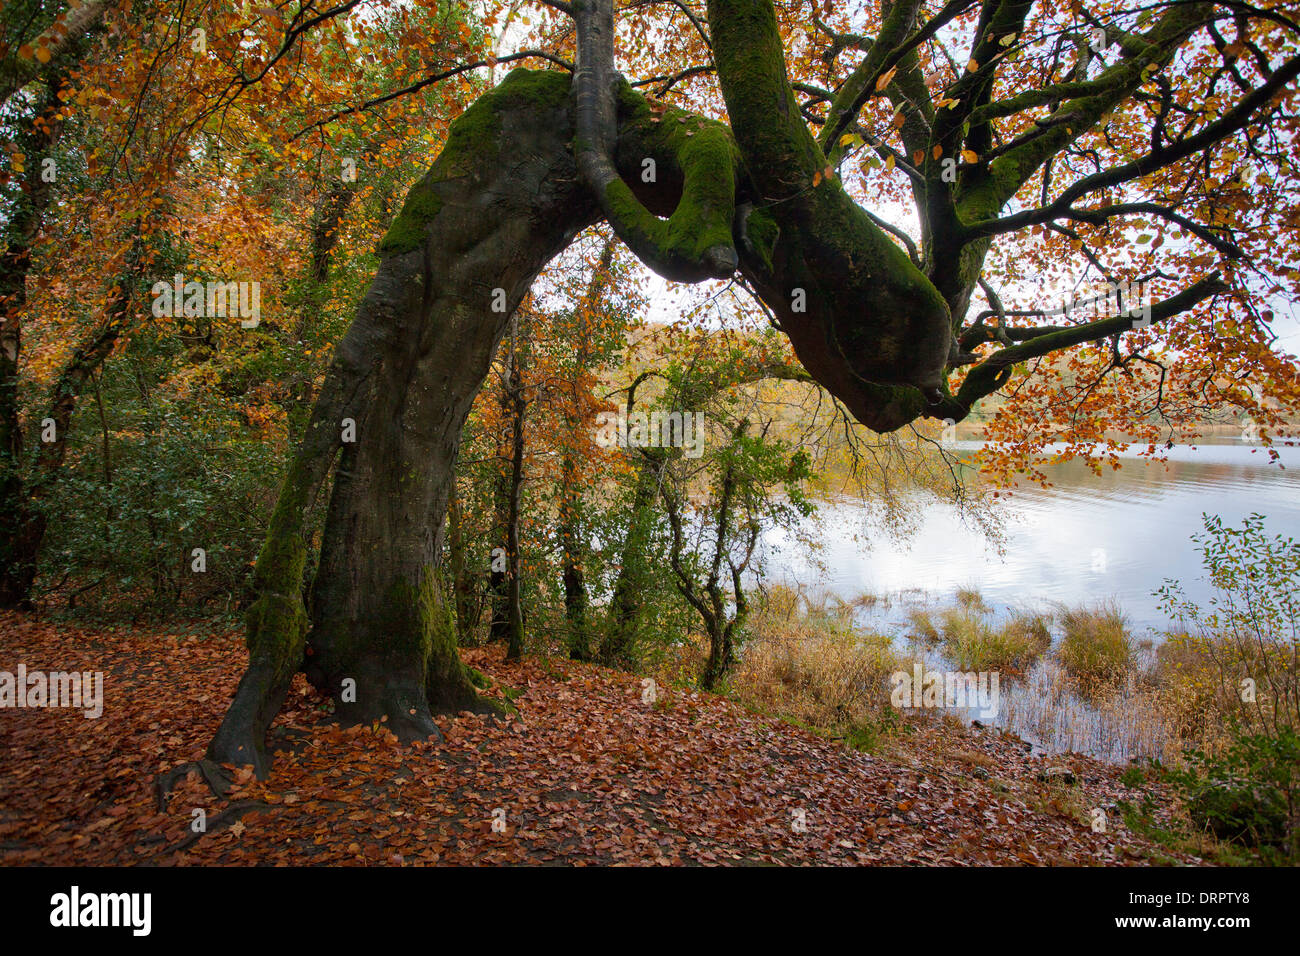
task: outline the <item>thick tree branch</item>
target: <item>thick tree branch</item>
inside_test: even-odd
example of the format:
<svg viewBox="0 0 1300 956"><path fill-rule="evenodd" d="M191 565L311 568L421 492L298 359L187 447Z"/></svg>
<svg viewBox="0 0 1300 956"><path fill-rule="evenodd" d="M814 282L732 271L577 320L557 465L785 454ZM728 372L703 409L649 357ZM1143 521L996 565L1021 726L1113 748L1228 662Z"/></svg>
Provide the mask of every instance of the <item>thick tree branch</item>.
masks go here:
<svg viewBox="0 0 1300 956"><path fill-rule="evenodd" d="M84 37L98 26L111 4L108 0L88 0L81 5L70 7L64 19L53 25L30 43L15 47L0 63L0 106L4 105L17 91L37 77L44 65L35 55L23 55L20 51L26 46L36 50L43 46L50 55L45 62L55 62L62 53L72 48Z"/></svg>
<svg viewBox="0 0 1300 956"><path fill-rule="evenodd" d="M626 83L615 75L613 45L614 20L612 0L575 0L579 57L574 81L576 124L575 152L580 172L593 192L613 230L643 262L668 279L689 282L731 277L740 262L731 237L735 206L734 170L736 163L729 135L722 125L702 123L691 131L664 131L661 141L676 153L683 175L681 200L666 222L647 210L615 168L614 151L618 128L616 85ZM644 157L651 163L644 170L656 176L654 157Z"/></svg>

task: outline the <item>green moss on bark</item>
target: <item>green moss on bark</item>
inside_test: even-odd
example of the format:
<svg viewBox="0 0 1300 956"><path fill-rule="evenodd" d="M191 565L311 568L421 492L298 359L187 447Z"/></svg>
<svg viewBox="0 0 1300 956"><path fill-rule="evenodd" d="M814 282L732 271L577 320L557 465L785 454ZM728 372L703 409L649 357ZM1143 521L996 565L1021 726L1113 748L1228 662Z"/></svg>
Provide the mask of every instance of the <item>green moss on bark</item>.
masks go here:
<svg viewBox="0 0 1300 956"><path fill-rule="evenodd" d="M709 23L714 42L714 57L732 128L757 182L767 195L782 195L799 188L827 163L807 128L786 79L785 53L779 34L774 7L770 2L715 2L709 4Z"/></svg>
<svg viewBox="0 0 1300 956"><path fill-rule="evenodd" d="M246 641L252 658L266 660L272 667L277 681L288 680L301 664L308 620L302 597L307 551L301 533L306 481L296 466L286 478L264 543L254 570L254 586L258 596L246 613L247 632Z"/></svg>
<svg viewBox="0 0 1300 956"><path fill-rule="evenodd" d="M567 108L570 80L567 74L556 71L536 71L520 68L511 72L500 84L481 96L453 122L444 146L432 168L409 192L402 209L379 244L378 251L383 256L404 254L421 247L427 237L429 227L442 208L441 184L450 180L474 175L477 170L498 161L502 151L511 146L501 139L503 113L528 107L542 110Z"/></svg>
<svg viewBox="0 0 1300 956"><path fill-rule="evenodd" d="M711 250L731 250L736 198L736 171L741 165L740 155L728 126L669 106L658 113L624 81L616 91L625 161L640 175L644 159L655 160L655 182L682 182L678 204L666 221L652 214L641 205L631 188L620 179L606 185L605 205L627 239L641 239L674 265L685 267L704 261Z"/></svg>
<svg viewBox="0 0 1300 956"><path fill-rule="evenodd" d="M422 610L427 629L428 641L426 658L426 692L430 708L436 712L456 712L462 710L470 710L481 713L501 713L502 709L496 702L479 696L476 691L471 669L463 663L458 652L454 615L449 602L445 601L440 570L428 569L424 579Z"/></svg>
<svg viewBox="0 0 1300 956"><path fill-rule="evenodd" d="M400 579L391 583L381 605L378 617L378 626L373 629L373 633L387 635L384 655L397 664L427 660L431 642L430 619L436 606L429 592L428 574L416 585ZM367 642L366 650L373 648L373 642Z"/></svg>
<svg viewBox="0 0 1300 956"><path fill-rule="evenodd" d="M426 239L428 226L441 209L442 201L435 188L435 181L429 173L411 189L401 212L393 222L379 246L380 255L402 254L418 248Z"/></svg>
<svg viewBox="0 0 1300 956"><path fill-rule="evenodd" d="M773 255L780 233L780 228L775 219L764 209L753 209L746 220L745 232L750 248L759 258L769 272L773 270Z"/></svg>

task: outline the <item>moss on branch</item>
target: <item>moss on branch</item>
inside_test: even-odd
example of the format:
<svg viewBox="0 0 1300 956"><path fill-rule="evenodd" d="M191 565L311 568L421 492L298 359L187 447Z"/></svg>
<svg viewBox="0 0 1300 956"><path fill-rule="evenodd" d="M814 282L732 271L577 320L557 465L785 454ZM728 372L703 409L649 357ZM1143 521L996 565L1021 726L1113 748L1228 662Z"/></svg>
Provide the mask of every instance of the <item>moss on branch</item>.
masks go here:
<svg viewBox="0 0 1300 956"><path fill-rule="evenodd" d="M619 118L627 139L645 154L638 159L655 162L655 180L681 181L681 193L676 207L665 221L648 210L622 178L606 183L602 204L619 234L631 248L667 277L690 281L733 273L738 263L733 240L736 197L736 172L742 162L728 126L669 106L657 113L623 81L618 88ZM642 162L632 162L638 173Z"/></svg>
<svg viewBox="0 0 1300 956"><path fill-rule="evenodd" d="M446 143L429 172L411 188L402 209L379 244L378 252L384 256L408 253L422 246L428 235L429 227L443 207L440 185L450 180L473 175L485 165L499 161L500 154L511 145L502 141L503 117L507 112L531 107L541 110L567 109L571 85L569 75L560 71L532 70L520 67L510 72L501 83L478 98L451 125Z"/></svg>

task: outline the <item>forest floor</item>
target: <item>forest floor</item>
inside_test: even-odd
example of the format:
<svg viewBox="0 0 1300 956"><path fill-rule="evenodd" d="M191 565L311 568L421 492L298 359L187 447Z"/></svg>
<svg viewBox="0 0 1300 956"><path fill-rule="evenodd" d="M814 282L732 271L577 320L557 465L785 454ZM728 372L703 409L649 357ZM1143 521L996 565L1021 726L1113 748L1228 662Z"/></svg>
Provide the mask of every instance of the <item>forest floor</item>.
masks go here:
<svg viewBox="0 0 1300 956"><path fill-rule="evenodd" d="M102 716L88 720L77 709L0 709L0 864L833 864L1096 864L1198 863L1125 829L1113 804L1140 795L1119 782L1120 769L1082 756L1036 757L1016 738L940 720L923 720L872 755L744 710L722 697L661 687L657 704L643 703L641 677L568 661L530 659L506 664L498 648L467 650L464 657L496 682L488 694L512 696L518 714L499 724L468 715L439 718L446 741L401 747L383 727L341 729L329 722L328 706L298 677L271 734L278 753L270 779L259 783L244 772L227 800L217 799L194 774L160 806L155 787L157 774L201 757L228 704L246 659L240 632L76 625L30 616L0 613L0 670L103 671L105 703ZM1089 826L1093 807L1107 812L1106 833ZM206 832L193 832L198 809L206 816Z"/></svg>

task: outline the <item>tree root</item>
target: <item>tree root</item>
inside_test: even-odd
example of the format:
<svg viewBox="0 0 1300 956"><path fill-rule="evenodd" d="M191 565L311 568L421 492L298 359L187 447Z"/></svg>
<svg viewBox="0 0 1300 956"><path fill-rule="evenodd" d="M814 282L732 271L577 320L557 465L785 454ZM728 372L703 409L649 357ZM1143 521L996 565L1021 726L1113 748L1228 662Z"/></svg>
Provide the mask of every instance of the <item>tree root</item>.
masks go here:
<svg viewBox="0 0 1300 956"><path fill-rule="evenodd" d="M205 829L198 831L192 831L185 837L175 843L166 846L157 851L156 856L168 855L187 849L203 837L232 825L238 821L241 816L253 809L266 809L269 805L259 800L242 800L231 804L208 820Z"/></svg>
<svg viewBox="0 0 1300 956"><path fill-rule="evenodd" d="M224 799L228 796L234 781L230 773L222 766L206 758L198 761L187 762L157 776L154 784L158 810L162 811L166 809L168 799L173 792L178 781L186 779L190 773L197 770L213 794L219 798Z"/></svg>

